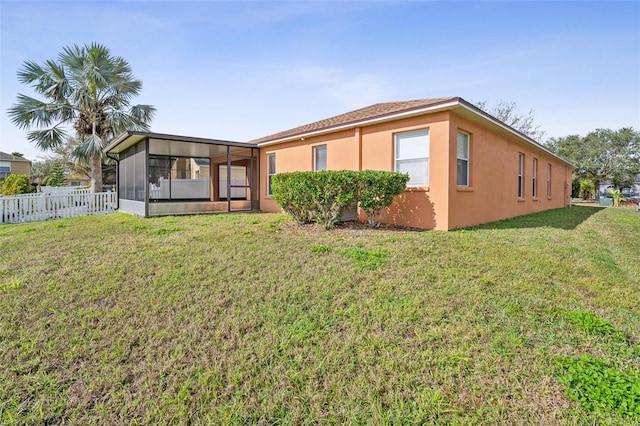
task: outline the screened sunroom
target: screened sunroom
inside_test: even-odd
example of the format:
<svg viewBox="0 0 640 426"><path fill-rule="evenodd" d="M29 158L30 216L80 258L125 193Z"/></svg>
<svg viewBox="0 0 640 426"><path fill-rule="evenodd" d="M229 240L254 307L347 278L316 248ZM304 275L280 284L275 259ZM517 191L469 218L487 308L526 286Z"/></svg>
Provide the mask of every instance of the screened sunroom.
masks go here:
<svg viewBox="0 0 640 426"><path fill-rule="evenodd" d="M128 131L120 135L104 150L107 156L118 162L118 188L119 210L146 217L153 216L259 210L258 148L255 144L141 132Z"/></svg>

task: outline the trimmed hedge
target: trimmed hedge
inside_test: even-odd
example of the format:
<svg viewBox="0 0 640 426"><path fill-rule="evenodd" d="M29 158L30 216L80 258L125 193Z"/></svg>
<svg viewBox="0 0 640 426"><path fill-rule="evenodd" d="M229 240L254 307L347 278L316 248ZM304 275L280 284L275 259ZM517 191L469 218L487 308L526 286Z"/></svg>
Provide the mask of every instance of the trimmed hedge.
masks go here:
<svg viewBox="0 0 640 426"><path fill-rule="evenodd" d="M365 212L369 226L373 228L378 228L381 222L384 208L391 205L395 197L403 192L409 180L409 175L397 172L365 170L359 173L359 184L358 199L359 207Z"/></svg>
<svg viewBox="0 0 640 426"><path fill-rule="evenodd" d="M315 222L329 228L333 227L338 220L341 210L355 201L358 187L357 183L356 172L344 170L338 171L300 172L282 173L272 176L271 189L274 199L285 211L293 216L296 221L303 224Z"/></svg>
<svg viewBox="0 0 640 426"><path fill-rule="evenodd" d="M338 220L342 210L356 203L365 211L370 227L379 227L382 209L391 205L394 197L403 191L409 179L408 175L395 172L375 171L354 171L343 170L337 171L302 172L280 173L272 177L271 190L275 201L300 224L315 223L322 225L327 229L333 227Z"/></svg>

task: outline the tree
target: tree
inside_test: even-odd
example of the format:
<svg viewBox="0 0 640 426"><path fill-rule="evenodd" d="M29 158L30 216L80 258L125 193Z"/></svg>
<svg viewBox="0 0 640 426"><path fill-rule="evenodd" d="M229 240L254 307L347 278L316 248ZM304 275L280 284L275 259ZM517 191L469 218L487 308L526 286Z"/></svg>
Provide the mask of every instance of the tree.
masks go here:
<svg viewBox="0 0 640 426"><path fill-rule="evenodd" d="M46 181L46 185L56 187L63 186L65 182L64 175L64 171L62 165L58 162L54 164L51 174L48 177Z"/></svg>
<svg viewBox="0 0 640 426"><path fill-rule="evenodd" d="M532 109L527 113L521 113L517 108L515 102L509 102L502 100L498 100L493 107L489 107L488 102L484 101L476 103L476 106L506 124L518 131L537 141L545 138L546 132L542 130L540 125L536 125Z"/></svg>
<svg viewBox="0 0 640 426"><path fill-rule="evenodd" d="M640 174L640 133L630 128L623 128L616 131L608 129L598 129L591 132L586 136L572 135L560 138L551 138L547 143L547 147L574 164L575 168L575 174L580 178L593 180L596 190L602 180L611 180L614 185L619 188L633 183L634 178Z"/></svg>
<svg viewBox="0 0 640 426"><path fill-rule="evenodd" d="M24 154L23 154L19 152L12 152L11 155L15 156L13 157L24 158Z"/></svg>
<svg viewBox="0 0 640 426"><path fill-rule="evenodd" d="M9 115L13 123L20 128L29 130L26 138L42 150L49 151L62 146L71 136L73 130L81 141L72 153L77 159L91 162L91 187L94 192L102 190L102 150L113 137L126 130L148 130L156 109L149 105L131 105L131 100L141 92L142 82L134 78L130 65L121 57L112 56L109 50L101 44L93 43L89 45L65 47L55 60L48 60L42 65L27 60L18 72L18 78L21 83L30 85L36 93L44 97L44 101L21 94L17 96L17 102L9 110Z"/></svg>

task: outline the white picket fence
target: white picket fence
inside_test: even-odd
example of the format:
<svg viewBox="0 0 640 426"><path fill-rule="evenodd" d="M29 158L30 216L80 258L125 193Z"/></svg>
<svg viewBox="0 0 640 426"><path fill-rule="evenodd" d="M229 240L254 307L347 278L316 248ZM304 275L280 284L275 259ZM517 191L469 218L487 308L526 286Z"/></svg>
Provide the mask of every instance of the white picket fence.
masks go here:
<svg viewBox="0 0 640 426"><path fill-rule="evenodd" d="M39 191L44 193L48 193L52 195L73 194L87 194L91 193L90 188L74 186L53 187L49 186L41 186Z"/></svg>
<svg viewBox="0 0 640 426"><path fill-rule="evenodd" d="M81 190L64 194L40 193L0 197L0 223L14 223L40 221L52 219L65 218L111 213L117 209L117 192L91 193Z"/></svg>

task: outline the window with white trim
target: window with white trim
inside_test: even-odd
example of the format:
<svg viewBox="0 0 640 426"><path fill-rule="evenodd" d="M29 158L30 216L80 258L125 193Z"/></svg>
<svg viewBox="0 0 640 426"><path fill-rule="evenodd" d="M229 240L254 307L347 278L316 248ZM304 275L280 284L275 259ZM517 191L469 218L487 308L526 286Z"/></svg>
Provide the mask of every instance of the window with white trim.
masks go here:
<svg viewBox="0 0 640 426"><path fill-rule="evenodd" d="M276 173L276 154L274 153L269 153L271 154L267 154L267 195L271 196L272 195L271 186L272 178Z"/></svg>
<svg viewBox="0 0 640 426"><path fill-rule="evenodd" d="M469 134L459 131L457 133L457 186L469 186Z"/></svg>
<svg viewBox="0 0 640 426"><path fill-rule="evenodd" d="M519 153L519 158L518 179L518 198L523 198L524 196L524 179L523 181L524 173L524 155L523 153Z"/></svg>
<svg viewBox="0 0 640 426"><path fill-rule="evenodd" d="M410 178L407 186L429 186L429 147L430 143L429 136L429 129L422 129L420 130L398 133L394 134L395 142L395 155L394 170L403 173L408 173Z"/></svg>
<svg viewBox="0 0 640 426"><path fill-rule="evenodd" d="M551 163L548 163L547 170L547 197L551 198Z"/></svg>
<svg viewBox="0 0 640 426"><path fill-rule="evenodd" d="M537 158L533 158L532 180L532 196L533 198L537 198L537 162Z"/></svg>
<svg viewBox="0 0 640 426"><path fill-rule="evenodd" d="M313 146L313 151L314 171L327 170L327 146L325 145Z"/></svg>

